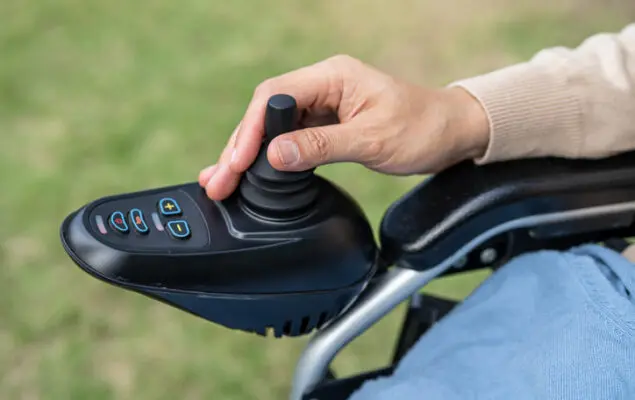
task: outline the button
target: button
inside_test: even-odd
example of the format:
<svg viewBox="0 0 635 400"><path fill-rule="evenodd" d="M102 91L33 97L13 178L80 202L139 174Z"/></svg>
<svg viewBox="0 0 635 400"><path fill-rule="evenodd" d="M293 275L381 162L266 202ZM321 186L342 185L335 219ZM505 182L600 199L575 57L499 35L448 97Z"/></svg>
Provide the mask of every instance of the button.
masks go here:
<svg viewBox="0 0 635 400"><path fill-rule="evenodd" d="M134 207L129 214L130 220L132 224L138 233L143 234L148 233L149 229L144 219L142 211Z"/></svg>
<svg viewBox="0 0 635 400"><path fill-rule="evenodd" d="M190 235L190 228L185 220L176 220L168 222L167 227L169 232L171 236L177 239L187 239Z"/></svg>
<svg viewBox="0 0 635 400"><path fill-rule="evenodd" d="M178 204L174 199L170 198L162 198L159 202L159 209L162 214L166 216L172 216L181 214L181 210Z"/></svg>
<svg viewBox="0 0 635 400"><path fill-rule="evenodd" d="M115 211L117 212L112 213L109 219L109 223L112 228L117 231L121 233L129 233L129 228L126 222L124 214L119 211Z"/></svg>

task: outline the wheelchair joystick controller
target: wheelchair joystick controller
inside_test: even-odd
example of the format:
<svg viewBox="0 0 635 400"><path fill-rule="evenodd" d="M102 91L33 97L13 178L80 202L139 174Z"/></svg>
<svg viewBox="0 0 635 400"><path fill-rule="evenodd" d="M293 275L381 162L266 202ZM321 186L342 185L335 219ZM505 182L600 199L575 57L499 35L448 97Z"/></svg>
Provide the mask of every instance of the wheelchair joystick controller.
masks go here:
<svg viewBox="0 0 635 400"><path fill-rule="evenodd" d="M279 135L295 130L297 118L297 107L294 97L282 94L271 96L268 102L265 115L265 133L262 145L255 161L247 171L240 185L240 192L246 208L254 214L266 219L275 219L286 220L301 217L307 214L316 201L318 191L313 170L297 172L280 171L273 168L267 160L267 149L272 140Z"/></svg>
<svg viewBox="0 0 635 400"><path fill-rule="evenodd" d="M67 216L61 227L61 241L69 256L82 270L107 283L140 293L229 328L264 334L271 332L276 336L299 336L325 325L356 299L375 273L378 250L370 226L360 207L341 189L312 171L284 172L273 169L266 158L267 146L276 135L293 130L296 122L296 102L292 97L282 94L270 98L267 104L263 145L254 163L245 174L237 191L224 201L211 201L196 182L105 197L93 201Z"/></svg>

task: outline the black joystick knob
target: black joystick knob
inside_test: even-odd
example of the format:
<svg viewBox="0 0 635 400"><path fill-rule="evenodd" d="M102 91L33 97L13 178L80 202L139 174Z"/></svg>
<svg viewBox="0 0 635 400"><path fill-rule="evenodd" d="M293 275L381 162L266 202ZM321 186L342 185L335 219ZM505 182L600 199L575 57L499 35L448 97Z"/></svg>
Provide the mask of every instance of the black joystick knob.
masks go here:
<svg viewBox="0 0 635 400"><path fill-rule="evenodd" d="M252 213L267 219L293 219L304 216L309 212L317 197L318 191L312 170L297 172L280 171L273 168L267 158L267 149L271 141L278 135L295 130L297 125L297 105L295 100L291 95L279 94L271 97L268 102L265 115L265 133L262 145L255 161L245 174L240 185L240 193L245 207Z"/></svg>

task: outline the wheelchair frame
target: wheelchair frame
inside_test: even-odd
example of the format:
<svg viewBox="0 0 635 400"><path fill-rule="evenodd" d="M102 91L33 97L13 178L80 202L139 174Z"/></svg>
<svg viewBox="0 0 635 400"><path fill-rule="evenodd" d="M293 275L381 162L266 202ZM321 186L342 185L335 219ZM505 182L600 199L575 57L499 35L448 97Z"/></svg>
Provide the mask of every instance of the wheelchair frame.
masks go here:
<svg viewBox="0 0 635 400"><path fill-rule="evenodd" d="M290 400L346 399L367 380L391 374L396 365L423 333L454 308L456 302L418 293L428 282L443 275L485 268L497 269L519 254L540 249L562 250L584 243L599 242L620 251L626 246L625 237L630 237L635 230L635 152L600 160L576 160L540 159L516 161L477 167L469 163L460 164L423 182L392 205L382 220L379 271L359 298L312 337L296 365ZM390 366L345 379L336 379L329 366L338 352L401 303L408 300L408 307ZM440 194L449 191L445 202L438 202ZM430 210L430 216L426 216L423 210Z"/></svg>
<svg viewBox="0 0 635 400"><path fill-rule="evenodd" d="M420 293L415 293L408 301L408 305L395 347L390 365L386 367L343 379L337 379L334 373L330 369L324 380L310 393L303 398L309 400L320 400L324 399L335 400L345 400L355 392L365 381L391 375L395 367L403 357L417 341L423 335L438 321L450 312L458 303L454 301Z"/></svg>

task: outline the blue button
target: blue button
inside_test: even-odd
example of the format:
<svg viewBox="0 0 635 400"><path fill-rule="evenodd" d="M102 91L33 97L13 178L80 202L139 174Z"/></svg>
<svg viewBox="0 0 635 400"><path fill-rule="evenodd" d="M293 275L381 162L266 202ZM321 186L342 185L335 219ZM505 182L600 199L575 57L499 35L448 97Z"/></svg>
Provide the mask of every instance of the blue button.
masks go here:
<svg viewBox="0 0 635 400"><path fill-rule="evenodd" d="M144 234L148 233L149 229L145 221L142 211L136 208L134 208L129 212L129 216L131 223L139 234Z"/></svg>
<svg viewBox="0 0 635 400"><path fill-rule="evenodd" d="M190 234L190 230L189 226L185 220L176 220L168 222L167 227L169 232L171 236L177 239L185 239L189 238Z"/></svg>
<svg viewBox="0 0 635 400"><path fill-rule="evenodd" d="M129 228L126 222L124 214L120 211L116 211L110 215L109 222L110 226L115 230L121 233L129 233Z"/></svg>
<svg viewBox="0 0 635 400"><path fill-rule="evenodd" d="M159 210L163 215L168 216L178 215L181 213L181 209L177 202L172 198L162 198L159 202Z"/></svg>

